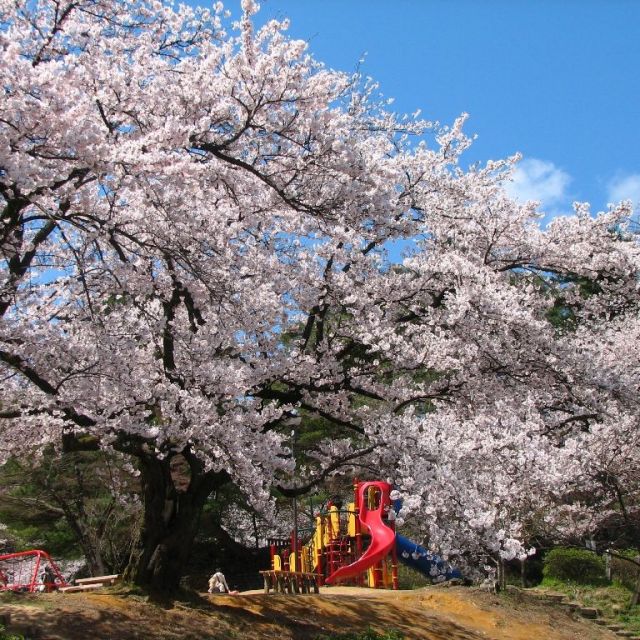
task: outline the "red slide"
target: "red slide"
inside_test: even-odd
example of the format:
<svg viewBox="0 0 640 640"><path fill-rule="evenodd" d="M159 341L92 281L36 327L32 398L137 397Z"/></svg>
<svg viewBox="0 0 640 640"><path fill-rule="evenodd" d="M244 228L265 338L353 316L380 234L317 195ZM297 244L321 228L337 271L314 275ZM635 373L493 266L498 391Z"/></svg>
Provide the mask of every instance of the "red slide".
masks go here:
<svg viewBox="0 0 640 640"><path fill-rule="evenodd" d="M389 503L389 492L390 486L385 482L367 482L361 484L359 488L359 519L363 529L363 533L369 533L371 537L370 545L362 556L352 564L340 568L329 576L325 581L326 584L331 584L338 580L356 576L374 566L391 551L395 543L395 532L383 522L382 517L385 508ZM381 491L380 503L376 509L369 510L367 497L368 489L373 486Z"/></svg>

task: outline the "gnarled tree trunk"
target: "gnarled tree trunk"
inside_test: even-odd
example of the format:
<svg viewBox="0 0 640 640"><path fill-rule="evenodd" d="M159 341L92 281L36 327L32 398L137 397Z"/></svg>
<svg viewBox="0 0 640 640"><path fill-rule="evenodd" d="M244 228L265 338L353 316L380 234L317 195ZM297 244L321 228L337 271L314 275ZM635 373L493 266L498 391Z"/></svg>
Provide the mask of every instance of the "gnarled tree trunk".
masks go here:
<svg viewBox="0 0 640 640"><path fill-rule="evenodd" d="M177 589L191 552L204 504L213 490L229 481L227 473L205 472L200 462L191 455L178 454L161 459L150 454L139 456L140 463L144 517L142 525L125 573L125 579L152 591L170 592Z"/></svg>

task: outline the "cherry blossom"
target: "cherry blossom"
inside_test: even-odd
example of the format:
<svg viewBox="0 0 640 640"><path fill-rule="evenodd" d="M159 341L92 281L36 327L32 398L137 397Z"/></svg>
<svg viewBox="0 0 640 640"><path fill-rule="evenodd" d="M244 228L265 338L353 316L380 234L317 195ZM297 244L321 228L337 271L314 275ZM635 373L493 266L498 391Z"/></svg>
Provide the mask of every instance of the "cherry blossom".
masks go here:
<svg viewBox="0 0 640 640"><path fill-rule="evenodd" d="M221 3L209 11L157 1L0 1L0 73L4 94L0 109L0 367L2 374L0 457L31 454L52 442L65 447L110 447L135 458L141 474L145 518L128 577L143 585L174 587L189 551L202 505L214 488L233 480L257 507L268 512L272 486L294 495L361 460L394 478L414 519L422 517L433 541L452 557L465 545L509 556L527 553L522 527L544 492L562 492L597 463L580 458L580 445L593 452L616 435L628 451L636 428L638 369L619 355L637 353L638 244L625 229L626 206L592 217L585 205L541 230L534 205L509 200L503 186L518 157L464 170L459 158L472 142L464 133L464 114L449 127L394 114L377 98L376 87L356 76L327 69L308 54L305 43L286 37L286 21L254 28L255 1L242 1L243 18L227 33ZM323 419L327 439L309 451L305 468L295 470L287 421L294 417ZM385 245L411 239L419 246L401 265L390 265ZM180 455L182 472L171 466Z"/></svg>

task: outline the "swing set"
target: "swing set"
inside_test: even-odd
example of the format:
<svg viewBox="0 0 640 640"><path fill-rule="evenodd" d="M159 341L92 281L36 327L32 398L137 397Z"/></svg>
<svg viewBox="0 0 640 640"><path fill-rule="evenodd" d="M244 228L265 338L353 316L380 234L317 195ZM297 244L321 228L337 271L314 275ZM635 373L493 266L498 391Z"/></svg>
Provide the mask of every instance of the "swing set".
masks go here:
<svg viewBox="0 0 640 640"><path fill-rule="evenodd" d="M59 569L47 552L40 550L31 550L9 554L0 555L0 591L13 591L34 593L39 592L49 592L67 586L66 582Z"/></svg>

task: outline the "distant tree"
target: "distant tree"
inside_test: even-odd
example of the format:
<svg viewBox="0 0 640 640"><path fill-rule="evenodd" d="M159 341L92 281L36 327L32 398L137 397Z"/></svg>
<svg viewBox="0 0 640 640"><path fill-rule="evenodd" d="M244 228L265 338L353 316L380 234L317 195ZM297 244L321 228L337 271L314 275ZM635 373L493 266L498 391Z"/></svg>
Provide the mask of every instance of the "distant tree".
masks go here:
<svg viewBox="0 0 640 640"><path fill-rule="evenodd" d="M122 461L101 452L77 452L58 455L49 449L40 459L29 464L10 459L0 470L0 517L14 537L27 547L42 546L53 554L71 557L83 556L92 575L102 575L123 570L126 565L132 539L136 531L139 509L137 484L129 472L124 471Z"/></svg>

